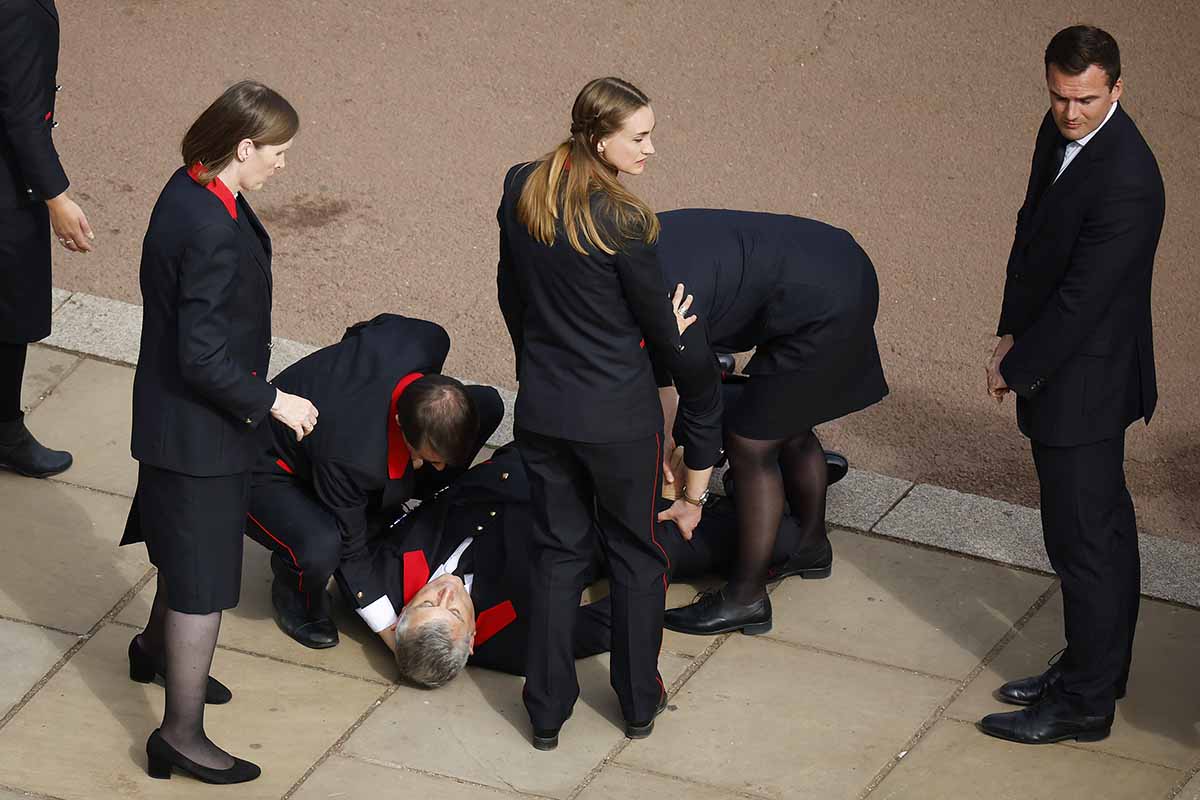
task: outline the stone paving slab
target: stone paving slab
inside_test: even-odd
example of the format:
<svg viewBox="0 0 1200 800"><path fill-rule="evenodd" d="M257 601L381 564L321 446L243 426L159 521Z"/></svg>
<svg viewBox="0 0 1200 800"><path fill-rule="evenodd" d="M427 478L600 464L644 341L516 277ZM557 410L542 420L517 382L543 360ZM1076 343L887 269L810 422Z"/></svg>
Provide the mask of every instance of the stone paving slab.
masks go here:
<svg viewBox="0 0 1200 800"><path fill-rule="evenodd" d="M1200 774L1196 774L1183 788L1181 792L1178 796L1179 800L1200 800Z"/></svg>
<svg viewBox="0 0 1200 800"><path fill-rule="evenodd" d="M679 711L661 718L652 737L621 752L618 763L738 791L778 798L855 798L951 692L955 683L843 657L819 653L776 642L735 635L725 642L673 699Z"/></svg>
<svg viewBox="0 0 1200 800"><path fill-rule="evenodd" d="M1145 800L1163 797L1184 773L1162 767L1057 745L1027 746L997 740L979 733L973 725L952 721L940 721L914 748L870 795L871 800L952 800L974 796L991 800L1061 800L1065 798L1103 798L1107 800Z"/></svg>
<svg viewBox="0 0 1200 800"><path fill-rule="evenodd" d="M1069 746L1109 753L1182 770L1190 769L1200 758L1200 697L1192 665L1200 664L1200 613L1163 603L1143 600L1140 614L1127 699L1119 702L1111 737L1103 741ZM1021 632L951 705L945 715L972 723L985 714L1015 709L992 698L992 692L1004 681L1044 671L1046 660L1063 646L1061 595L1057 594L1030 619Z"/></svg>
<svg viewBox="0 0 1200 800"><path fill-rule="evenodd" d="M87 294L80 292L74 294L53 313L53 329L51 335L42 342L50 346L127 364L136 364L140 348L142 306Z"/></svg>
<svg viewBox="0 0 1200 800"><path fill-rule="evenodd" d="M298 664L313 666L378 682L391 683L395 678L394 660L386 647L353 612L339 602L334 602L334 618L339 628L340 642L335 648L316 650L302 646L280 631L274 620L270 596L271 575L268 551L247 538L245 546L240 601L237 607L224 613L219 638L219 645L263 655ZM155 581L151 583L118 614L118 620L139 630L145 625L155 592Z"/></svg>
<svg viewBox="0 0 1200 800"><path fill-rule="evenodd" d="M22 411L28 412L48 395L63 379L73 366L80 361L80 356L51 349L46 347L32 346L28 350L21 396ZM50 446L55 446L55 441L49 441ZM66 447L65 443L57 446Z"/></svg>
<svg viewBox="0 0 1200 800"><path fill-rule="evenodd" d="M52 288L51 297L52 301L51 306L52 310L52 314L57 312L71 297L73 293L71 291L56 287Z"/></svg>
<svg viewBox="0 0 1200 800"><path fill-rule="evenodd" d="M0 619L0 662L3 666L4 679L0 684L0 717L4 716L46 673L78 639L72 636L32 625Z"/></svg>
<svg viewBox="0 0 1200 800"><path fill-rule="evenodd" d="M333 756L318 768L301 786L293 796L293 800L377 800L431 798L439 800L498 800L530 796L516 794L473 783L468 783L444 777L384 766L352 758Z"/></svg>
<svg viewBox="0 0 1200 800"><path fill-rule="evenodd" d="M945 677L963 679L1053 583L1048 577L855 533L835 531L830 534L836 557L831 579L817 580L786 579L770 596L774 610L774 628L768 636Z"/></svg>
<svg viewBox="0 0 1200 800"><path fill-rule="evenodd" d="M828 489L826 519L829 524L864 531L871 530L876 524L913 486L912 481L851 468L843 479Z"/></svg>
<svg viewBox="0 0 1200 800"><path fill-rule="evenodd" d="M676 777L650 773L614 764L605 768L584 790L579 796L579 800L628 800L632 798L662 798L668 800L675 798L686 798L690 800L732 800L758 796L734 792L716 787L705 786Z"/></svg>
<svg viewBox="0 0 1200 800"><path fill-rule="evenodd" d="M136 488L137 464L130 455L133 371L129 367L110 364L88 359L72 372L28 417L29 428L44 442L56 447L69 448L74 455L74 465L55 480L132 497ZM115 541L121 538L118 530Z"/></svg>
<svg viewBox="0 0 1200 800"><path fill-rule="evenodd" d="M143 547L117 548L128 511L129 500L52 481L36 481L0 471L0 501L4 522L4 556L0 561L0 614L77 633L88 632L150 568Z"/></svg>
<svg viewBox="0 0 1200 800"><path fill-rule="evenodd" d="M443 688L430 691L400 690L366 720L342 748L347 755L364 757L377 763L408 767L507 790L558 798L566 797L623 738L621 714L609 681L607 655L580 660L577 665L581 694L571 719L563 726L559 747L550 753L535 751L529 743L530 725L521 698L523 678L472 668ZM688 665L688 659L666 655L660 657L660 670L668 686ZM670 709L659 718L660 725L675 713Z"/></svg>
<svg viewBox="0 0 1200 800"><path fill-rule="evenodd" d="M169 785L146 776L145 740L161 720L163 692L158 686L135 684L128 679L126 650L130 633L124 626L107 626L80 650L0 733L0 776L10 786L42 792L68 800L231 797L243 800L279 798L382 693L377 685L246 655L218 651L214 670L232 676L233 702L223 706L208 706L205 715L206 729L215 742L265 766L263 777L252 783L222 790L177 774Z"/></svg>

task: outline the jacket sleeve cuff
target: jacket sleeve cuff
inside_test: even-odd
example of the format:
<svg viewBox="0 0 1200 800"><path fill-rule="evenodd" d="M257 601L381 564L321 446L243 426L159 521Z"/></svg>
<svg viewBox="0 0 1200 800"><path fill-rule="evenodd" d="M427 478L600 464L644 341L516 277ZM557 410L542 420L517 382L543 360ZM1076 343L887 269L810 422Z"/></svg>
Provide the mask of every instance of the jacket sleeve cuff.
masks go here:
<svg viewBox="0 0 1200 800"><path fill-rule="evenodd" d="M399 619L388 596L383 595L365 607L356 609L356 613L366 622L373 632L378 633L392 626Z"/></svg>

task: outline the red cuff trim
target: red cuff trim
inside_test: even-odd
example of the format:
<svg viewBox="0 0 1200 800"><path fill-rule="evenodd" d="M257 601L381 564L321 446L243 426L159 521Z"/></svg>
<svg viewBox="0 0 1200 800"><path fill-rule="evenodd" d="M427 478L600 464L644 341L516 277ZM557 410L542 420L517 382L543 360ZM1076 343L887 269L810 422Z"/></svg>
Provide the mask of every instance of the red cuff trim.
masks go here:
<svg viewBox="0 0 1200 800"><path fill-rule="evenodd" d="M205 167L198 161L189 168L188 173L190 178L210 191L220 200L231 217L236 220L237 216L236 198L228 188L219 178L215 177L207 184L200 183L199 176Z"/></svg>
<svg viewBox="0 0 1200 800"><path fill-rule="evenodd" d="M400 427L395 418L395 409L397 400L409 385L424 375L414 372L403 377L394 387L388 412L389 416L388 431L388 465L389 479L397 480L403 477L410 462L410 453L404 441Z"/></svg>

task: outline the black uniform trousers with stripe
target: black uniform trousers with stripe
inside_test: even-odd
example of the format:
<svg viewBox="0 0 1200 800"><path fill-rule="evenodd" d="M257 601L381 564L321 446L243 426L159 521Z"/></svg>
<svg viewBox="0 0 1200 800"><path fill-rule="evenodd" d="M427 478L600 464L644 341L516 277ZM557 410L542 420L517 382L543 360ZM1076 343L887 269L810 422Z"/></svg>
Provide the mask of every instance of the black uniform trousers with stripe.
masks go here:
<svg viewBox="0 0 1200 800"><path fill-rule="evenodd" d="M583 588L590 574L597 543L608 564L611 585L612 621L611 681L626 721L642 723L652 719L664 688L657 666L660 647L669 561L659 542L656 503L661 487L661 436L657 434L624 443L582 443L517 430L517 443L528 475L534 519L531 559L533 564L524 701L535 729L556 729L567 719L580 692L575 669L574 627Z"/></svg>

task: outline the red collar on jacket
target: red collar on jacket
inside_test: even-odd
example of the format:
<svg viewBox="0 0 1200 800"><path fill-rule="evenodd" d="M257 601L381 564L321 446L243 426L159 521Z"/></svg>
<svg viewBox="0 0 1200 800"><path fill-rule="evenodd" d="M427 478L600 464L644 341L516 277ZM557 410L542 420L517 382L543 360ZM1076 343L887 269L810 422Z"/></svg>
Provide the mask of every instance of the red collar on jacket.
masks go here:
<svg viewBox="0 0 1200 800"><path fill-rule="evenodd" d="M214 177L208 184L200 184L199 175L205 167L198 161L189 168L188 173L189 177L215 195L222 203L232 218L237 220L237 213L236 198L228 188L218 177Z"/></svg>
<svg viewBox="0 0 1200 800"><path fill-rule="evenodd" d="M410 463L410 453L404 441L399 423L396 417L396 402L407 387L419 378L423 377L422 373L413 372L403 377L394 387L389 408L388 443L388 467L389 479L397 480L403 477Z"/></svg>

